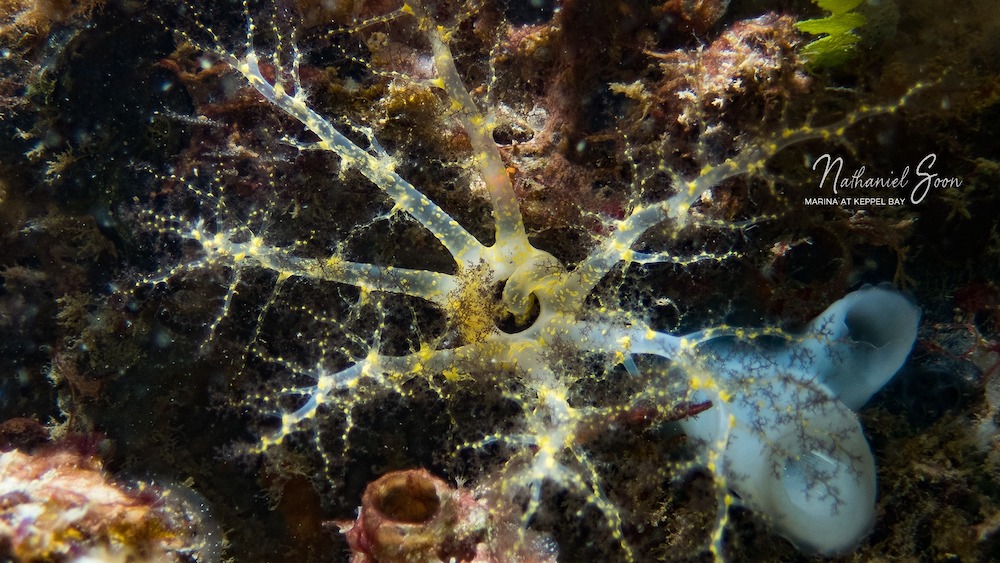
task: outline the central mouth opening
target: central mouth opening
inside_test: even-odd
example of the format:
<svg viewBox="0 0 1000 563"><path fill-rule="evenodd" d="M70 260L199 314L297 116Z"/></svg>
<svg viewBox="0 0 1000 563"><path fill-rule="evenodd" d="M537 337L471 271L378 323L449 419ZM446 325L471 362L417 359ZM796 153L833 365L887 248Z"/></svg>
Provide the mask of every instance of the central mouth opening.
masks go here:
<svg viewBox="0 0 1000 563"><path fill-rule="evenodd" d="M495 286L494 291L494 296L495 302L499 305L498 309L499 313L495 315L493 320L497 328L501 331L508 334L517 334L523 332L534 325L540 315L540 306L539 301L534 293L529 295L529 305L527 313L521 318L519 318L504 307L502 303L502 296L506 281L502 281Z"/></svg>

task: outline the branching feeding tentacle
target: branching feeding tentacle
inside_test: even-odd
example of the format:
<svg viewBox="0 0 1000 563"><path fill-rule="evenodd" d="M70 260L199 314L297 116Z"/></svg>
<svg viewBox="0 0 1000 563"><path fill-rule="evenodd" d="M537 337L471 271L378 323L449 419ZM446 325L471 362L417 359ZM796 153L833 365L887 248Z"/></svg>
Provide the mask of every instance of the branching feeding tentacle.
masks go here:
<svg viewBox="0 0 1000 563"><path fill-rule="evenodd" d="M446 44L447 38L443 29L433 24L423 10L419 2L404 4L404 11L409 9L422 21L432 48L438 77L434 84L443 89L451 101L451 109L459 118L471 141L475 166L487 186L493 208L496 233L495 242L505 253L512 254L522 252L530 246L525 231L518 203L515 196L512 184L492 136L493 124L479 112L475 102L464 85L457 71L454 60Z"/></svg>
<svg viewBox="0 0 1000 563"><path fill-rule="evenodd" d="M675 195L656 203L636 205L625 219L618 221L613 232L604 243L599 245L573 271L574 285L580 292L589 293L611 269L630 254L635 243L648 231L658 225L669 222L676 233L688 222L690 209L703 195L727 179L747 174L752 175L759 173L773 156L791 146L813 139L839 139L844 137L847 129L862 120L898 111L917 93L927 88L930 83L917 83L894 103L881 105L864 105L834 123L823 126L804 125L797 128L791 128L748 146L735 156L717 164L705 166L695 177L680 181Z"/></svg>
<svg viewBox="0 0 1000 563"><path fill-rule="evenodd" d="M327 120L306 105L305 98L301 91L289 96L280 82L271 83L261 74L256 53L252 51L239 58L229 54L226 61L243 76L253 88L272 104L300 122L320 139L319 147L337 154L340 158L342 167L355 168L390 197L396 205L416 220L433 234L460 264L475 262L481 257L483 245L439 207L393 170L393 163L371 154L355 144L342 134Z"/></svg>

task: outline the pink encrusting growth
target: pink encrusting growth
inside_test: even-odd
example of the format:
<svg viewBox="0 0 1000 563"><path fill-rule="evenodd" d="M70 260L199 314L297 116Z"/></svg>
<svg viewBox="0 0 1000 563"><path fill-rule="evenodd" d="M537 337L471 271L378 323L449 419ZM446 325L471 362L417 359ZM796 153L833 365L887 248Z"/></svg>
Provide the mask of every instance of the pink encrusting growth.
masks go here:
<svg viewBox="0 0 1000 563"><path fill-rule="evenodd" d="M741 457L730 443L732 436L754 436L773 455L774 471L800 448L824 458L848 451L846 466L825 473L804 467L806 483L834 475L841 490L828 489L827 496L850 498L851 475L867 474L869 454L855 416L821 378L836 368L808 357L834 350L851 357L853 335L818 328L802 336L773 329L746 329L722 326L683 336L668 334L649 324L642 309L593 303L594 290L613 270L634 264L678 264L729 259L735 252L709 253L679 259L670 250L637 251L639 240L656 228L675 233L696 221L690 209L725 179L761 173L770 158L789 146L813 139L837 139L859 120L897 110L911 94L890 105L864 107L829 125L802 125L756 139L730 158L708 163L692 176L674 173L673 194L656 201L635 200L578 264L567 264L531 243L509 175L493 136L493 120L481 110L460 76L449 45L453 30L436 22L419 2L408 2L377 21L416 28L429 45L435 76L421 84L438 92L449 120L457 121L469 140L468 164L484 185L492 210L493 242L484 243L396 171L398 161L369 136L370 147L359 146L313 106L299 76L303 55L273 24L270 33L283 47L271 59L275 78L265 76L254 40L258 30L248 8L247 40L237 53L224 48L225 41L205 23L195 23L207 46L186 33L185 38L221 59L272 107L303 127L310 140L296 145L332 154L341 173L356 171L389 200L391 221L406 217L433 236L454 260L454 271L444 272L354 260L341 248L321 258L303 253L297 244L277 244L265 228L219 214L212 222L182 214L152 215L152 226L195 247L198 255L139 283L162 283L194 270L222 267L232 276L214 331L228 313L242 275L251 270L273 274L276 286L257 323L289 280L356 287L364 306L401 296L419 299L440 311L445 320L444 336L429 339L415 333L410 353L387 353L380 342L389 325L377 320L373 335L357 335L350 321L310 308L305 312L341 335L315 340L317 362L308 365L251 345L251 353L290 372L297 382L256 398L278 422L274 430L262 435L253 451L274 455L290 437L311 431L318 436L325 420L337 419L345 448L355 427L355 410L384 393L407 396L412 382L422 381L447 401L452 387L493 389L520 408L517 423L458 446L459 451L485 451L500 445L507 455L498 469L477 482L485 501L434 484L434 498L457 496L460 509L514 512L521 542L532 542L528 529L544 501L547 486L570 492L596 513L625 561L638 559L624 526L627 512L610 497L588 444L608 427L607 422L647 413L659 422L691 414L688 432L701 445L694 460L679 469L706 468L714 481L719 506L704 546L717 558L723 558L723 536L735 497L730 489L742 484ZM609 378L621 366L631 379L636 392L612 402L581 399L577 384ZM804 433L811 416L799 405L834 421L809 438L771 441L769 427ZM839 552L861 539L852 537L829 549L782 527L783 514L770 514L780 533L819 552ZM360 530L376 517L366 513L349 535L352 545L369 545ZM904 360L897 352L884 368L890 377ZM913 336L893 337L897 349L908 351ZM917 317L893 310L903 324L915 324ZM192 186L193 193L213 202L206 191ZM749 503L767 515L768 505ZM485 518L476 523L483 529L493 525ZM320 453L329 464L334 455Z"/></svg>

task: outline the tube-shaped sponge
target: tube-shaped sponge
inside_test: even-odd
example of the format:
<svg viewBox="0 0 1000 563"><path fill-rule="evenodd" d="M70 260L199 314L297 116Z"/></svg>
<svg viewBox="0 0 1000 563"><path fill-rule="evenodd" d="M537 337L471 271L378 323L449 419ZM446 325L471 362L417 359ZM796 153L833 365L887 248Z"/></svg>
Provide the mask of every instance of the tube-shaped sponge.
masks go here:
<svg viewBox="0 0 1000 563"><path fill-rule="evenodd" d="M886 384L904 363L916 338L920 314L920 309L902 294L880 287L868 286L849 294L832 305L811 323L808 334L812 336L814 345L825 348L827 361L817 370L822 382L845 405L856 410L865 404L869 398Z"/></svg>
<svg viewBox="0 0 1000 563"><path fill-rule="evenodd" d="M743 341L730 336L703 342L698 349L701 366L716 384L703 390L698 400L711 400L714 406L703 414L680 421L687 435L707 447L724 450L716 469L745 504L767 517L777 531L805 552L833 555L852 550L870 530L875 519L876 474L874 460L854 410L862 405L898 371L914 345L920 312L905 296L885 288L865 287L837 301L811 323L801 338L785 341Z"/></svg>

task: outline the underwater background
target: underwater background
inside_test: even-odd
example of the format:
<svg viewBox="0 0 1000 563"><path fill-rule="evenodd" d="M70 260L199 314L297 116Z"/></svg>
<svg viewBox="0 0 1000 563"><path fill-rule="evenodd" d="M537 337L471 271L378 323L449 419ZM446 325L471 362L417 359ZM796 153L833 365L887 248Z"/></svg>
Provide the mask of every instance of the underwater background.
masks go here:
<svg viewBox="0 0 1000 563"><path fill-rule="evenodd" d="M815 561L770 529L767 518L735 502L719 524L717 498L731 499L674 423L705 410L686 393L650 407L628 398L650 392L631 378L633 369L667 380L673 369L654 359L623 359L610 351L548 360L570 374L570 404L608 415L579 427L562 454L575 458L565 487L541 478L519 489L517 446L544 452L541 437L524 438L542 394L503 365L487 378L457 360L426 380L397 380L322 404L291 426L282 418L308 405L301 390L320 385L302 366L344 366L367 347L392 357L451 349L490 338L476 331L518 334L528 325L516 315L488 314L485 328L416 297L356 284L292 259L298 257L451 273L455 263L431 232L396 216L398 205L358 172L315 149L307 129L250 88L226 57L250 42L261 52L263 81L279 81L286 63L313 106L366 152L378 156L479 240L492 241L491 201L477 181L476 134L456 123L464 113L431 86L437 74L426 22L438 22L469 95L491 122L491 132L531 243L566 265L582 264L637 207L669 198L684 180L737 161L745 168L714 185L690 205L694 226L651 229L635 246L656 259L610 269L584 306L593 313L679 335L719 325L795 332L847 293L871 285L899 290L923 310L916 342L905 366L858 414L876 461L878 484L874 529L857 548L830 561L991 561L1000 558L1000 8L995 0L817 0L443 0L410 5L396 0L276 0L272 2L146 2L139 0L0 0L0 541L1 557L17 561L589 561ZM401 518L419 521L443 499L460 508L443 527L424 532L418 554L377 555L372 543L397 540L347 535L369 484L398 470L419 483ZM276 265L213 249L194 235L227 232L226 245L252 245L264 231ZM844 159L840 190L823 172L823 154ZM759 162L739 158L776 142ZM500 294L502 287L484 284L468 291ZM470 311L493 305L455 301Z"/></svg>

